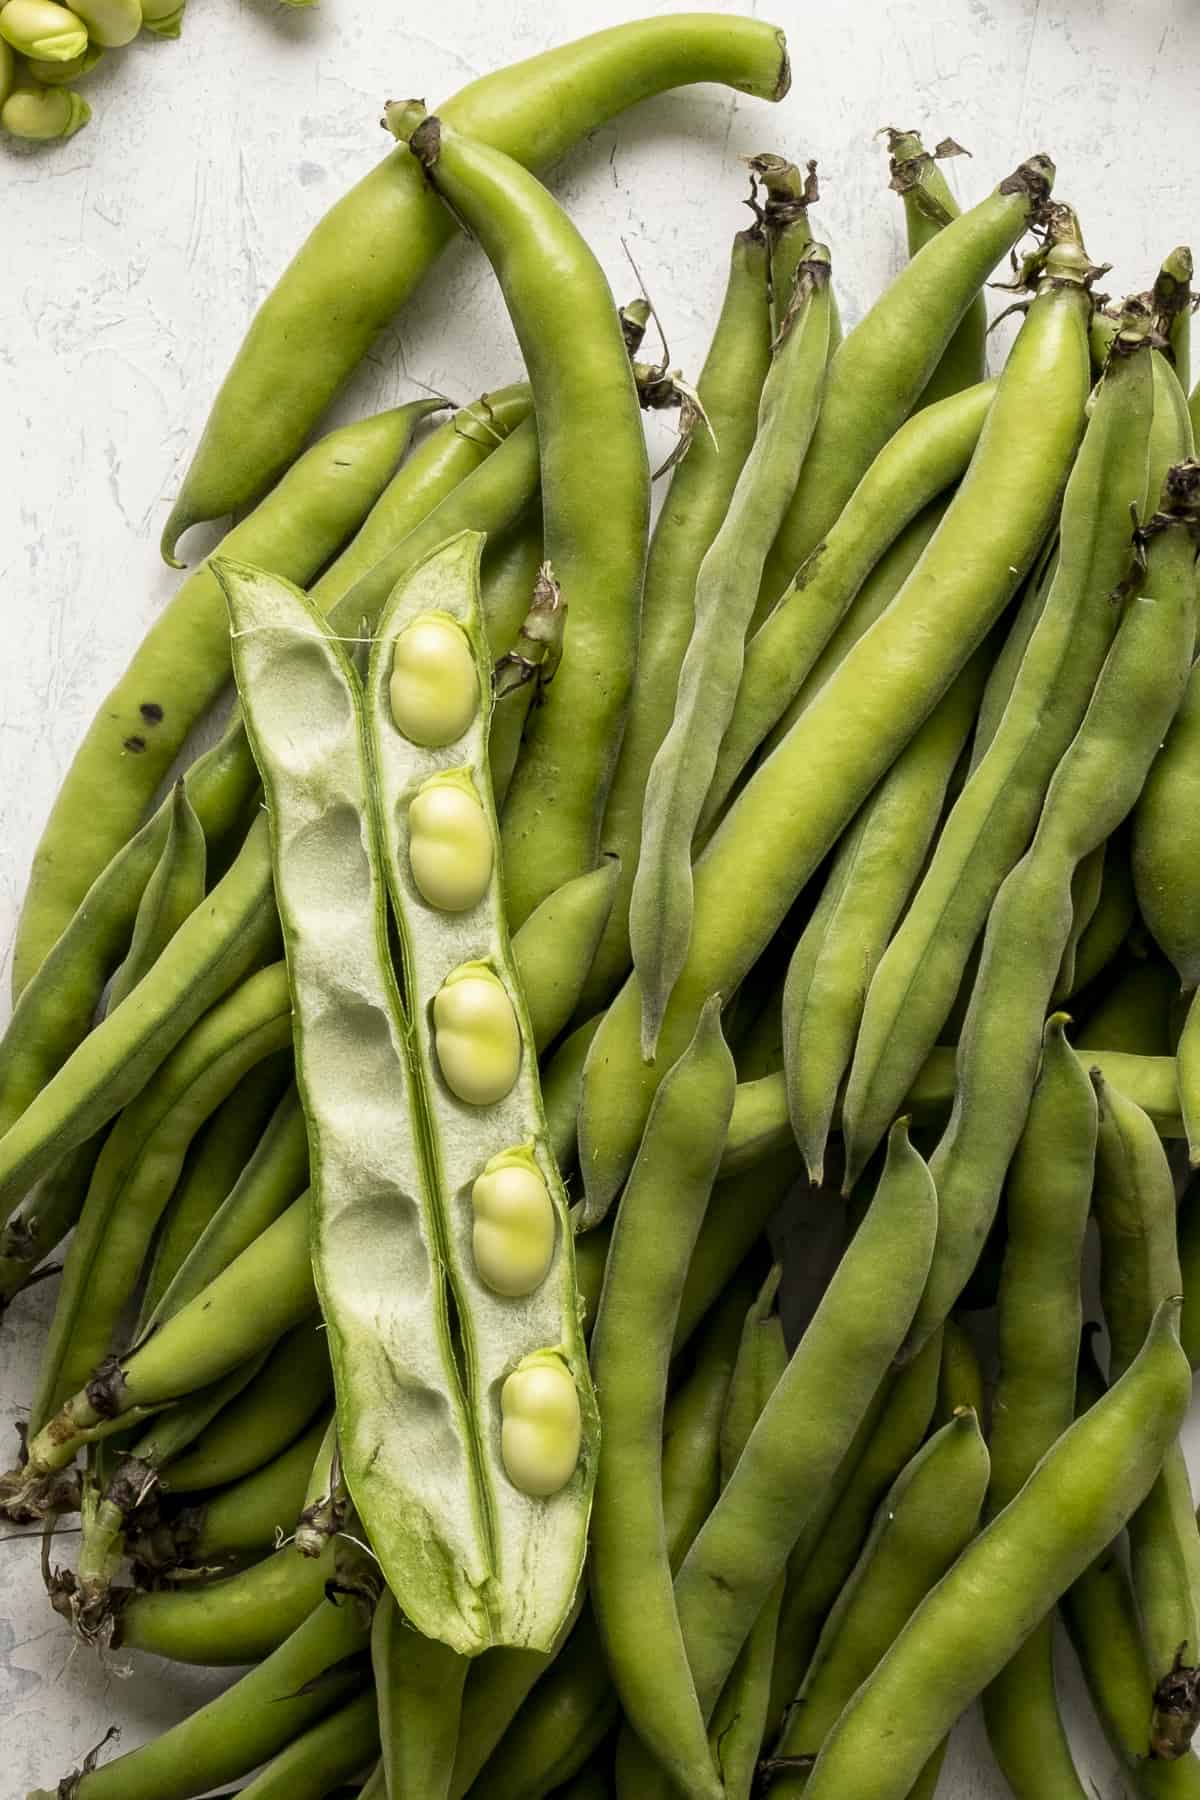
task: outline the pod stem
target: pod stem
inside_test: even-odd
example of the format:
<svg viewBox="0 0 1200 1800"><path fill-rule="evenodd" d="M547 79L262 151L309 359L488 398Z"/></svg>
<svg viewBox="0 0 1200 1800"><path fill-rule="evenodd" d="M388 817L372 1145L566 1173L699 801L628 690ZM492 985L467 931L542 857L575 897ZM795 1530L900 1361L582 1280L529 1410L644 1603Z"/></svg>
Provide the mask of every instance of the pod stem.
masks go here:
<svg viewBox="0 0 1200 1800"><path fill-rule="evenodd" d="M1183 1663L1184 1651L1190 1647L1182 1643L1177 1650L1172 1669L1157 1682L1154 1692L1150 1739L1150 1757L1165 1761L1174 1761L1188 1754L1195 1733L1200 1723L1200 1667Z"/></svg>

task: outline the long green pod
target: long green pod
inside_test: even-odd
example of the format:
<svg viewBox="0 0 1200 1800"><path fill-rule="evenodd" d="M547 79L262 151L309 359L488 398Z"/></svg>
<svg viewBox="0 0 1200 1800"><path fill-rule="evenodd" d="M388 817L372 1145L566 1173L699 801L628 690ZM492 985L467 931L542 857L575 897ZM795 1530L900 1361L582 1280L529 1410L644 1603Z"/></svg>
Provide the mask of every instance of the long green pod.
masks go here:
<svg viewBox="0 0 1200 1800"><path fill-rule="evenodd" d="M805 1678L779 1738L766 1760L771 1793L780 1800L793 1800L807 1789L809 1770L846 1705L892 1645L920 1603L944 1575L975 1534L988 1481L989 1456L975 1415L964 1411L946 1423L908 1463L884 1499L861 1554L826 1623Z"/></svg>
<svg viewBox="0 0 1200 1800"><path fill-rule="evenodd" d="M1099 1228L1101 1302L1110 1345L1110 1377L1115 1380L1129 1365L1155 1311L1166 1297L1183 1293L1176 1230L1174 1183L1166 1155L1146 1114L1117 1091L1101 1083L1094 1206ZM1153 1680L1155 1711L1151 1729L1154 1752L1168 1760L1186 1752L1198 1720L1200 1679L1200 1541L1186 1463L1177 1444L1167 1452L1161 1475L1129 1523L1132 1576Z"/></svg>
<svg viewBox="0 0 1200 1800"><path fill-rule="evenodd" d="M342 1596L335 1601L321 1600L285 1642L226 1691L148 1743L105 1765L88 1766L69 1779L76 1800L187 1800L219 1783L244 1775L281 1749L359 1688L364 1679L358 1662L368 1643L369 1618L356 1598ZM54 1800L49 1793L37 1793L29 1800Z"/></svg>
<svg viewBox="0 0 1200 1800"><path fill-rule="evenodd" d="M557 1038L574 1013L613 906L621 866L614 858L609 858L596 869L574 877L541 901L512 938L512 953L525 995L535 1047L539 1055ZM536 1011L531 1002L531 995L537 998Z"/></svg>
<svg viewBox="0 0 1200 1800"><path fill-rule="evenodd" d="M692 1370L671 1396L665 1412L661 1456L663 1507L668 1543L668 1561L674 1574L716 1500L720 1487L720 1441L729 1391L748 1311L755 1295L748 1274L735 1272L723 1286L697 1342Z"/></svg>
<svg viewBox="0 0 1200 1800"><path fill-rule="evenodd" d="M1138 1358L1104 1398L1059 1439L1014 1499L968 1547L913 1615L893 1645L841 1715L823 1747L806 1790L809 1800L904 1800L927 1760L962 1711L997 1673L1062 1593L1117 1534L1149 1490L1182 1421L1190 1395L1190 1371L1177 1341L1178 1301L1163 1303ZM878 1753L886 1729L887 1756Z"/></svg>
<svg viewBox="0 0 1200 1800"><path fill-rule="evenodd" d="M1189 1161L1192 1168L1200 1167L1200 1002L1194 994L1187 1008L1177 1046L1177 1068L1179 1101L1185 1135L1188 1141Z"/></svg>
<svg viewBox="0 0 1200 1800"><path fill-rule="evenodd" d="M1046 534L1081 433L1088 380L1086 259L1064 227L1064 239L1049 251L1040 290L1010 356L970 469L918 564L891 604L851 650L780 744L750 779L695 865L693 942L666 1019L659 1059L647 1066L640 1056L641 994L634 977L614 1000L594 1040L585 1071L580 1137L589 1220L602 1215L620 1188L657 1079L690 1034L707 993L731 991L767 945L802 885L1003 610ZM954 231L950 226L921 256L931 256ZM996 505L997 482L1007 495L1005 506Z"/></svg>
<svg viewBox="0 0 1200 1800"><path fill-rule="evenodd" d="M661 1466L664 1409L673 1336L688 1263L711 1193L737 1077L721 1032L718 1000L705 1007L693 1042L659 1089L614 1229L590 1355L598 1392L603 1450L596 1488L591 1534L591 1600L625 1715L646 1747L686 1792L715 1798L722 1791L709 1751L677 1612L667 1561ZM645 1654L648 1633L656 1646L652 1659Z"/></svg>
<svg viewBox="0 0 1200 1800"><path fill-rule="evenodd" d="M490 1639L546 1648L570 1608L582 1566L597 1457L596 1415L579 1315L571 1230L565 1192L548 1146L534 1038L508 937L499 835L488 779L487 734L491 665L480 619L478 534L462 534L435 552L393 596L381 619L368 675L365 708L387 880L400 943L418 1098L431 1190L456 1199L440 1201L439 1248L453 1292L477 1487L487 1522ZM417 797L452 770L468 789L477 829L458 866L465 885L451 910L418 880ZM525 1427L517 1394L523 1371L547 1356L577 1421L573 1455L555 1477L515 1457L508 1441ZM445 730L425 732L424 667L411 647L431 632L449 634L455 681L445 693ZM552 988L544 973L529 984L542 1017ZM360 1426L373 1458L368 1419Z"/></svg>
<svg viewBox="0 0 1200 1800"><path fill-rule="evenodd" d="M352 189L316 227L258 312L219 394L164 533L164 551L172 556L179 536L194 522L222 516L256 497L292 459L330 401L454 233L453 223L429 192L415 159L399 148ZM440 109L447 122L536 169L545 169L596 127L644 98L697 81L715 81L767 99L783 98L791 78L782 33L768 24L734 15L686 13L630 22L535 56L470 84ZM308 346L302 367L296 364L295 344Z"/></svg>
<svg viewBox="0 0 1200 1800"><path fill-rule="evenodd" d="M543 526L540 505L535 504L505 533L489 538L485 546L481 575L482 607L489 648L497 660L512 651L521 632L544 558Z"/></svg>
<svg viewBox="0 0 1200 1800"><path fill-rule="evenodd" d="M194 1026L110 1132L96 1165L81 1217L70 1246L31 1414L32 1427L36 1432L66 1398L85 1383L112 1348L117 1326L194 1134L249 1070L290 1043L291 1001L284 965L275 963L249 979Z"/></svg>
<svg viewBox="0 0 1200 1800"><path fill-rule="evenodd" d="M632 685L649 516L649 475L636 389L616 309L601 267L557 203L520 164L433 116L414 126L410 116L401 128L433 188L478 240L496 272L529 373L537 422L546 556L567 606L567 650L552 688L531 719L506 802L502 833L510 923L518 929L538 903L567 880L596 866L603 811ZM598 485L605 497L604 507L594 505Z"/></svg>
<svg viewBox="0 0 1200 1800"><path fill-rule="evenodd" d="M1074 1040L1080 1052L1099 1046L1146 1056L1169 1056L1173 1048L1172 1010L1180 996L1174 971L1163 956L1152 953L1135 958L1113 975L1096 1002L1084 1015L1084 1021Z"/></svg>
<svg viewBox="0 0 1200 1800"><path fill-rule="evenodd" d="M421 1637L405 1620L390 1593L385 1591L377 1606L372 1628L372 1660L386 1790L393 1800L448 1800L454 1765L463 1691L470 1662L443 1644Z"/></svg>
<svg viewBox="0 0 1200 1800"><path fill-rule="evenodd" d="M1011 696L1034 631L1044 610L1057 568L1057 531L1048 538L1041 554L1029 571L1023 590L1016 602L1011 624L995 659L979 709L967 775L971 776L991 745Z"/></svg>
<svg viewBox="0 0 1200 1800"><path fill-rule="evenodd" d="M1066 1040L1064 1015L1053 1015L1045 1030L1042 1064L1026 1124L1011 1165L1006 1190L1007 1237L998 1300L999 1368L990 1433L991 1473L988 1496L989 1516L1003 1509L1072 1421L1075 1413L1075 1376L1082 1327L1081 1262L1093 1186L1098 1116L1095 1092L1084 1066ZM1048 1781L1065 1800L1086 1800L1058 1708L1053 1667L1053 1617L1038 1626L983 1694L984 1715L992 1750L1017 1800L1037 1800Z"/></svg>
<svg viewBox="0 0 1200 1800"><path fill-rule="evenodd" d="M837 1497L819 1531L806 1529L791 1553L778 1631L768 1728L773 1735L799 1689L833 1609L863 1549L873 1519L893 1484L918 1450L932 1425L938 1393L941 1357L939 1344L933 1339L919 1357L882 1386L871 1411L878 1410L857 1452L846 1455L851 1467L839 1471Z"/></svg>
<svg viewBox="0 0 1200 1800"><path fill-rule="evenodd" d="M290 1083L277 1103L259 1141L234 1185L152 1308L146 1311L143 1336L195 1297L238 1256L306 1190L309 1177L309 1155L306 1123L297 1088Z"/></svg>
<svg viewBox="0 0 1200 1800"><path fill-rule="evenodd" d="M239 1791L246 1800L325 1800L345 1781L359 1774L372 1760L379 1748L380 1726L375 1694L369 1691L355 1697L298 1736Z"/></svg>
<svg viewBox="0 0 1200 1800"><path fill-rule="evenodd" d="M223 599L207 561L182 584L148 631L116 686L103 700L64 779L38 844L13 949L13 993L17 998L69 922L93 881L139 827L148 805L192 729L230 678L229 638ZM444 403L425 399L333 431L306 452L267 498L224 536L221 551L261 562L297 583L306 584L353 533L393 475L419 421Z"/></svg>
<svg viewBox="0 0 1200 1800"><path fill-rule="evenodd" d="M1126 833L1121 833L1108 842L1104 863L1104 873L1096 908L1076 947L1075 976L1077 991L1082 992L1115 962L1137 916L1137 904ZM1154 1054L1168 1054L1169 1046L1156 1046ZM1085 1030L1090 1017L1090 1012L1085 1018ZM1129 1048L1114 1043L1113 1048Z"/></svg>
<svg viewBox="0 0 1200 1800"><path fill-rule="evenodd" d="M607 1736L618 1715L618 1700L607 1676L602 1645L593 1614L586 1606L565 1646L524 1703L469 1791L470 1800L541 1800L575 1773Z"/></svg>
<svg viewBox="0 0 1200 1800"><path fill-rule="evenodd" d="M811 1510L817 1507L905 1332L930 1256L936 1208L930 1175L900 1125L893 1134L887 1166L869 1210L778 1385L774 1389L721 1496L681 1566L676 1581L676 1602L702 1713L710 1714L736 1658Z"/></svg>
<svg viewBox="0 0 1200 1800"><path fill-rule="evenodd" d="M1056 571L994 734L951 810L911 907L870 983L846 1093L845 1122L849 1176L862 1169L950 1013L969 956L1000 884L1031 838L1052 773L1083 717L1120 616L1115 598L1131 569L1130 506L1144 503L1152 403L1151 358L1143 352L1117 358L1100 390L1064 495L1060 554Z"/></svg>
<svg viewBox="0 0 1200 1800"><path fill-rule="evenodd" d="M1200 665L1194 665L1184 698L1160 752L1151 766L1133 814L1132 865L1139 908L1155 939L1175 967L1184 990L1191 992L1200 982L1200 930L1197 925L1200 902L1196 873L1200 868L1200 840L1197 836L1197 820L1200 815Z"/></svg>
<svg viewBox="0 0 1200 1800"><path fill-rule="evenodd" d="M204 899L206 883L207 841L181 779L172 788L169 826L160 861L145 888L135 919L129 951L110 983L106 1006L109 1010L118 1005L146 974L177 929Z"/></svg>
<svg viewBox="0 0 1200 1800"><path fill-rule="evenodd" d="M313 1560L302 1556L288 1543L248 1567L215 1581L193 1582L127 1595L116 1616L115 1643L194 1665L233 1666L258 1661L272 1654L317 1607L335 1573L336 1547L331 1543Z"/></svg>
<svg viewBox="0 0 1200 1800"><path fill-rule="evenodd" d="M1071 925L1071 878L1079 862L1118 827L1131 809L1184 691L1194 630L1195 532L1192 516L1200 490L1200 464L1181 464L1169 478L1139 593L1127 606L1082 723L1051 781L1033 843L1000 888L989 915L980 964L958 1048L954 1111L930 1163L939 1194L939 1239L930 1280L912 1333L915 1344L945 1316L975 1265L998 1204L1003 1177L1024 1122L1038 1067L1043 1024Z"/></svg>
<svg viewBox="0 0 1200 1800"><path fill-rule="evenodd" d="M747 645L735 705L725 731L699 823L702 832L716 820L755 751L786 713L872 570L922 509L963 475L975 449L995 391L995 382L982 382L962 394L954 394L905 423L879 452L842 510Z"/></svg>
<svg viewBox="0 0 1200 1800"><path fill-rule="evenodd" d="M673 1342L673 1354L685 1347L699 1324L716 1304L725 1288L764 1235L769 1222L800 1177L800 1162L790 1138L780 1153L747 1172L718 1181L694 1247L679 1306Z"/></svg>
<svg viewBox="0 0 1200 1800"><path fill-rule="evenodd" d="M715 768L721 741L734 709L742 671L745 633L753 612L762 566L804 460L822 401L830 333L830 269L827 249L814 244L800 265L761 392L755 438L735 486L724 521L702 561L696 579L693 628L680 669L674 715L652 763L647 780L639 858L630 902L630 942L642 1000L641 1035L644 1056L652 1057L667 1004L686 958L692 929L692 842Z"/></svg>
<svg viewBox="0 0 1200 1800"><path fill-rule="evenodd" d="M184 974L199 983L196 1002L201 1011L244 971L246 955L259 943L275 945L277 929L263 822L259 819L225 877L171 943L144 983L139 1011L117 1008L123 1027L115 1036L106 1018L88 1050L81 1043L91 1027L104 985L128 949L137 909L165 842L170 808L166 802L95 880L73 918L21 995L0 1048L0 1125L5 1127L61 1070L78 1046L85 1054L67 1079L70 1091L83 1100L91 1091L93 1059L113 1057L131 1077L144 1075L165 1054L164 1023L184 1015L180 1030L195 1019L180 1004ZM470 410L471 471L444 450L414 488L434 503L408 535L373 563L331 607L331 628L346 638L357 638L374 620L396 581L446 538L465 528L501 531L526 510L538 480L537 443L531 420L486 440L496 446L480 465L475 435L481 403ZM223 736L184 776L185 789L209 843L234 857L258 788L258 771L237 709Z"/></svg>
<svg viewBox="0 0 1200 1800"><path fill-rule="evenodd" d="M158 1230L142 1294L136 1336L140 1336L166 1292L250 1162L291 1074L290 1047L250 1069L212 1116L192 1144Z"/></svg>
<svg viewBox="0 0 1200 1800"><path fill-rule="evenodd" d="M606 1003L629 969L629 906L641 840L647 777L673 716L680 669L693 624L695 580L704 557L717 534L753 441L760 392L770 359L766 247L758 230L750 229L735 236L724 299L696 390L712 431L697 430L674 474L651 537L647 559L634 690L601 828L601 847L619 856L621 865L612 914L584 989L583 1009L593 1012Z"/></svg>
<svg viewBox="0 0 1200 1800"><path fill-rule="evenodd" d="M961 211L940 168L938 157L961 152L951 141L927 152L917 132L888 130L890 187L902 196L909 256L914 256L956 217ZM988 325L986 301L981 287L970 304L921 393L918 404L922 409L981 381L985 372Z"/></svg>
<svg viewBox="0 0 1200 1800"><path fill-rule="evenodd" d="M875 455L911 411L963 317L993 269L1042 210L1056 172L1048 158L1036 155L1007 177L985 200L935 234L899 273L882 296L841 343L831 363L820 424L764 574L764 586L769 597L780 593L832 524Z"/></svg>
<svg viewBox="0 0 1200 1800"><path fill-rule="evenodd" d="M1103 873L1107 844L1101 843L1080 861L1074 873L1071 886L1072 919L1052 997L1061 1003L1070 998L1078 989L1075 971L1077 947L1095 913L1103 883Z"/></svg>
<svg viewBox="0 0 1200 1800"><path fill-rule="evenodd" d="M947 789L969 735L987 673L986 645L982 647L957 677L871 795L836 852L828 880L838 897L827 914L809 921L790 963L783 998L784 1054L790 1118L812 1183L822 1183L826 1148L838 1095L854 1049L868 986L916 884L940 820Z"/></svg>

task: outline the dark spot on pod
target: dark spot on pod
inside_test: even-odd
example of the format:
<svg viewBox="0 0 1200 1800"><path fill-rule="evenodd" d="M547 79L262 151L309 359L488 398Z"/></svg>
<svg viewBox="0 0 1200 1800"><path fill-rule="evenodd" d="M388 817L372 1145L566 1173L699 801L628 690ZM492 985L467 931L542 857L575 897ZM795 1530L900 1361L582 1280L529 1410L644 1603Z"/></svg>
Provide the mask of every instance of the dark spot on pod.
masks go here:
<svg viewBox="0 0 1200 1800"><path fill-rule="evenodd" d="M123 742L124 749L133 753L143 753L147 747L145 738L134 735L126 738Z"/></svg>
<svg viewBox="0 0 1200 1800"><path fill-rule="evenodd" d="M158 724L162 722L164 715L163 706L154 702L146 702L141 704L139 709L142 719L149 724Z"/></svg>

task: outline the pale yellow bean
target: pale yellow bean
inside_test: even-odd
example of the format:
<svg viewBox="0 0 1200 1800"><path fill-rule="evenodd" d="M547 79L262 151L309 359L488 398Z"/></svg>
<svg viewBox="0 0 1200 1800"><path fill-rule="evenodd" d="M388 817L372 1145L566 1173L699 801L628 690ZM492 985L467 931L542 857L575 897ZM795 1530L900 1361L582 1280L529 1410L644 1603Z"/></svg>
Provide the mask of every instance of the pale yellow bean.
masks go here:
<svg viewBox="0 0 1200 1800"><path fill-rule="evenodd" d="M522 1147L493 1156L471 1188L474 1213L473 1247L476 1266L482 1279L496 1292L511 1298L531 1293L544 1281L552 1262L556 1238L554 1210L545 1181L530 1148Z"/></svg>
<svg viewBox="0 0 1200 1800"><path fill-rule="evenodd" d="M505 1468L514 1485L528 1494L545 1497L559 1491L571 1478L577 1466L581 1442L581 1417L578 1397L571 1372L555 1350L541 1350L525 1356L505 1381L501 1393L502 1426L501 1445Z"/></svg>
<svg viewBox="0 0 1200 1800"><path fill-rule="evenodd" d="M507 1095L516 1081L521 1061L521 1040L516 1016L509 995L493 970L484 963L466 963L449 973L433 1002L435 1043L440 1070L452 1092L467 1103L480 1106L493 1104Z"/></svg>
<svg viewBox="0 0 1200 1800"><path fill-rule="evenodd" d="M413 879L424 899L437 909L455 913L468 911L479 903L487 893L494 865L494 846L489 823L470 772L466 769L443 772L427 780L414 796L409 809L409 857Z"/></svg>
<svg viewBox="0 0 1200 1800"><path fill-rule="evenodd" d="M479 682L472 649L462 630L451 618L433 613L416 618L396 639L389 690L392 715L396 726L410 741L424 747L444 747L462 736L478 713L479 704ZM27 0L9 0L13 4L24 4Z"/></svg>

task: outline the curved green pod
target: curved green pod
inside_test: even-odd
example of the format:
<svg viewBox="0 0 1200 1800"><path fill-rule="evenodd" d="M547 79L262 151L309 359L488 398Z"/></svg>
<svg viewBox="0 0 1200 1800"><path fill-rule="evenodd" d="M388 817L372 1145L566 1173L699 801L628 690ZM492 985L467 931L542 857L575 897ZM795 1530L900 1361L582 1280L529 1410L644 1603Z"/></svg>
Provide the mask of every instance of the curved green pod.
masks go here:
<svg viewBox="0 0 1200 1800"><path fill-rule="evenodd" d="M546 561L563 594L569 619L570 651L527 725L523 746L505 802L502 830L509 921L516 930L547 894L596 865L602 815L631 691L648 530L650 481L636 386L617 311L600 264L557 202L519 163L455 130L454 126L411 105L387 110L388 123L404 138L453 216L472 231L493 266L528 369L537 425Z"/></svg>
<svg viewBox="0 0 1200 1800"><path fill-rule="evenodd" d="M329 402L454 233L454 225L428 189L414 158L398 147L324 216L258 312L217 398L163 535L168 559L184 529L201 520L220 517L256 499L295 455ZM657 92L698 81L716 81L771 100L784 96L791 80L783 37L775 27L737 16L685 12L625 24L549 51L472 83L439 109L447 122L537 169L546 168L603 121ZM295 358L296 344L308 346L302 363Z"/></svg>

